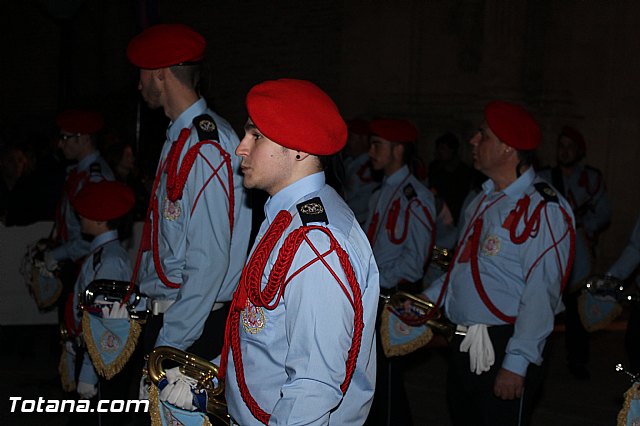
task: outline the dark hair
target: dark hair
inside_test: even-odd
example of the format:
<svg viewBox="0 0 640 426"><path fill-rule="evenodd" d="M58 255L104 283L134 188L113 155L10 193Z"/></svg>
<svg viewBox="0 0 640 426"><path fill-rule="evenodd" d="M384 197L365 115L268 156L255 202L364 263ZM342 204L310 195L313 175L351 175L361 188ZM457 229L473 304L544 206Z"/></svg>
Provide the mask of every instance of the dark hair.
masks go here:
<svg viewBox="0 0 640 426"><path fill-rule="evenodd" d="M458 150L459 146L459 140L457 136L450 132L447 132L436 139L435 143L438 144L444 144L448 146L451 150L456 151Z"/></svg>
<svg viewBox="0 0 640 426"><path fill-rule="evenodd" d="M188 87L193 89L197 88L200 82L201 73L201 69L200 64L195 64L191 65L181 65L171 66L170 70L179 82Z"/></svg>
<svg viewBox="0 0 640 426"><path fill-rule="evenodd" d="M521 173L520 171L523 167L532 166L536 163L536 150L517 150L517 156L519 161L516 167L516 177L520 177Z"/></svg>
<svg viewBox="0 0 640 426"><path fill-rule="evenodd" d="M343 187L345 179L345 173L341 153L336 153L338 154L323 156L318 156L320 165L325 174L326 183L333 187L339 194L343 195Z"/></svg>

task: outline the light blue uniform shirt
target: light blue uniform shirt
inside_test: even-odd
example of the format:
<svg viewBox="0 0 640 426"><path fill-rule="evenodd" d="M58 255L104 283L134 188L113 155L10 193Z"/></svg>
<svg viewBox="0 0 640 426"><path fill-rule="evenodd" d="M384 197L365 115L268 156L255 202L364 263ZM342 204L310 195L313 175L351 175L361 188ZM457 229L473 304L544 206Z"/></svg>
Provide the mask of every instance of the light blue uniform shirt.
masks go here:
<svg viewBox="0 0 640 426"><path fill-rule="evenodd" d="M375 386L376 356L374 330L379 294L378 271L367 239L348 206L332 188L325 184L324 172L305 177L285 188L269 199L265 206L265 218L254 245L254 249L280 210L287 210L293 216L293 220L269 256L262 280L262 289L277 258L279 249L287 235L302 225L295 205L319 196L328 218L328 225L321 223L313 224L327 227L348 255L362 293L364 329L356 367L348 391L343 395L340 388L346 373L346 361L353 334L353 309L342 289L322 262L316 262L297 275L288 283L284 296L274 310L252 307L243 309L240 321L240 339L245 377L249 391L262 409L271 414L270 425L360 425L364 423L371 405ZM249 411L240 395L232 356L229 352L225 392L230 414L239 425L260 425ZM296 253L287 278L317 256L304 241ZM329 239L323 232L311 231L306 236L321 254L329 250ZM324 258L348 290L349 285L335 251Z"/></svg>
<svg viewBox="0 0 640 426"><path fill-rule="evenodd" d="M103 279L125 281L129 281L132 273L132 269L129 255L119 242L117 231L113 230L104 233L94 238L90 245L90 254L83 263L78 277L75 284L73 302L74 312L77 324L79 324L82 318L82 312L77 309L79 300L78 296L83 293L89 284L96 279ZM78 380L90 384L94 384L98 382L98 377L93 367L89 354L85 350L82 366Z"/></svg>
<svg viewBox="0 0 640 426"><path fill-rule="evenodd" d="M574 213L577 226L575 259L568 285L573 289L592 273L592 256L590 240L610 222L612 215L611 205L606 190L606 186L599 170L578 163L570 176L562 175L565 196ZM552 183L552 169L543 169L538 174L545 180Z"/></svg>
<svg viewBox="0 0 640 426"><path fill-rule="evenodd" d="M365 228L368 233L374 218L374 214L378 214L377 224L372 241L375 258L380 271L380 286L384 288L392 288L404 281L409 282L416 282L423 277L430 250L433 243L432 238L433 228L421 206L426 207L432 221L436 221L435 202L433 194L416 178L411 173L406 165L384 179L380 188L373 193L370 202L369 216ZM411 206L408 218L408 227L406 239L400 243L396 243L391 240L387 224L392 205L398 199L400 203L400 208L394 230L396 239L401 236L405 227L405 213L411 200L407 195L408 186L413 187L413 192L419 203L414 202Z"/></svg>
<svg viewBox="0 0 640 426"><path fill-rule="evenodd" d="M164 314L163 326L156 341L156 346L166 345L184 350L193 344L201 335L205 322L215 302L230 301L237 285L246 256L251 226L251 211L247 205L246 193L242 184L242 177L239 173L240 159L234 152L240 141L228 122L207 108L205 100L201 98L182 113L168 128L166 141L160 157L160 165L164 163L171 147L183 128L191 128L191 134L181 153L179 168L186 151L200 140L193 126L193 119L206 112L213 118L218 129L221 147L231 156L235 200L234 209L234 229L231 235L229 223L228 175L219 150L211 145L203 145L194 163L185 185L182 198L172 205L167 198L167 173L162 174L156 193L158 202L159 224L153 224L154 228L159 225L159 255L164 272L171 282L181 283L181 288L170 288L161 282L154 266L152 250L144 252L139 277L139 289L150 299L166 299L175 301ZM219 169L217 177L211 178L214 167Z"/></svg>
<svg viewBox="0 0 640 426"><path fill-rule="evenodd" d="M68 260L77 261L88 254L90 250L90 243L82 238L80 220L73 209L65 191L62 196L61 203L61 207L64 220L66 224L67 232L67 240L57 247L52 250L51 254L56 261L61 261ZM114 175L107 162L103 159L98 151L95 151L78 162L78 164L70 167L67 171L69 174L74 168L79 173L86 173L89 181L96 182L105 179L111 181L115 179ZM77 194L84 185L85 180L81 180L78 185L75 192ZM95 162L99 167L99 172L92 173L91 167Z"/></svg>
<svg viewBox="0 0 640 426"><path fill-rule="evenodd" d="M568 203L559 195L559 204L551 201L541 210L538 233L519 245L512 242L508 230L503 224L520 199L528 195L531 200L527 214L529 218L543 197L532 185L542 181L531 168L504 190L496 192L492 180L483 183L483 189L470 204L464 214L458 251L463 250L472 231L466 232L475 211L482 214L483 226L479 244L479 252L471 255L477 255L480 275L483 286L491 302L501 311L507 315L516 317L514 333L509 341L502 367L524 377L529 363L540 365L542 361L542 351L547 337L553 328L555 314L564 310L561 298L561 281L567 266L570 248L568 225L561 211L561 205L573 219ZM489 310L480 297L474 285L470 261L460 262L462 256L458 252L450 277L444 300L445 311L449 319L456 324L468 326L477 324L496 325L506 324ZM445 277L443 276L423 293L431 300L436 301L440 293ZM522 232L524 225L521 220L517 227L517 236Z"/></svg>
<svg viewBox="0 0 640 426"><path fill-rule="evenodd" d="M379 184L373 178L371 168L366 165L369 160L369 153L363 153L345 163L345 180L344 191L345 201L353 211L358 222L363 226L368 216L369 206L369 201L373 191Z"/></svg>
<svg viewBox="0 0 640 426"><path fill-rule="evenodd" d="M636 222L631 234L628 242L620 256L607 272L609 274L622 280L626 280L630 276L640 263L640 216Z"/></svg>

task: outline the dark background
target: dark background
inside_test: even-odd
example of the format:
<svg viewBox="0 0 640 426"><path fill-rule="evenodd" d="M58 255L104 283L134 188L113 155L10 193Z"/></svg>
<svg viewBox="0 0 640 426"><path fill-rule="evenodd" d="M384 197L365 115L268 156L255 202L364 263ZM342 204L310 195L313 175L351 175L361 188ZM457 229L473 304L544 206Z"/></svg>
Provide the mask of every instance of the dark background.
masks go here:
<svg viewBox="0 0 640 426"><path fill-rule="evenodd" d="M3 0L0 27L2 43L0 85L0 125L18 129L20 133L48 143L56 132L52 120L60 109L80 106L97 108L105 114L109 132L136 145L141 167L154 169L167 122L160 111L151 112L139 101L136 69L127 62L125 51L129 39L150 23L184 22L202 33L209 42L203 93L215 110L240 130L245 118L244 95L255 82L283 76L313 80L335 99L345 117L387 115L411 118L421 130L420 152L427 162L432 158L433 139L450 129L466 142L482 118L482 107L488 100L502 98L525 105L540 121L545 139L539 155L543 165L554 162L556 137L563 124L572 124L584 133L588 145L587 161L603 170L615 211L610 229L602 236L600 263L602 268L616 258L640 209L637 167L639 156L640 43L640 3L633 0L513 0L407 0L403 1L337 0L275 1L262 0L223 1L115 0ZM469 149L464 143L463 157L469 160ZM140 134L135 129L139 110Z"/></svg>

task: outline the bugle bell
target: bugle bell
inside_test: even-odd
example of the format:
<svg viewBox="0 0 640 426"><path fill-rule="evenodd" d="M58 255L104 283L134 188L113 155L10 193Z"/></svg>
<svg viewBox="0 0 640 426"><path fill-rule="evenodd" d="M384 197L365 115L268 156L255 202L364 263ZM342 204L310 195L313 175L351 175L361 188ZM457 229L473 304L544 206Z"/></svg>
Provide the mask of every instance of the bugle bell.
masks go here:
<svg viewBox="0 0 640 426"><path fill-rule="evenodd" d="M443 316L441 310L432 302L400 290L393 295L384 297L392 312L408 325L415 326L426 324L443 334L449 341L456 332L456 327Z"/></svg>
<svg viewBox="0 0 640 426"><path fill-rule="evenodd" d="M80 306L83 310L99 302L105 302L110 303L123 301L129 291L130 282L126 281L111 280L105 279L98 279L91 282L80 296ZM142 322L145 318L145 312L136 311L135 309L142 299L139 293L134 288L133 297L126 301L127 305L127 310L131 319Z"/></svg>
<svg viewBox="0 0 640 426"><path fill-rule="evenodd" d="M218 420L225 425L230 425L230 417L228 414L226 402L224 400L224 384L218 381L218 385L214 385L213 379L217 377L218 373L218 367L205 359L169 346L160 346L155 348L148 356L146 373L153 384L157 386L160 381L165 377L164 362L169 361L179 366L181 372L197 381L196 389L205 391L207 395L207 404L206 411Z"/></svg>

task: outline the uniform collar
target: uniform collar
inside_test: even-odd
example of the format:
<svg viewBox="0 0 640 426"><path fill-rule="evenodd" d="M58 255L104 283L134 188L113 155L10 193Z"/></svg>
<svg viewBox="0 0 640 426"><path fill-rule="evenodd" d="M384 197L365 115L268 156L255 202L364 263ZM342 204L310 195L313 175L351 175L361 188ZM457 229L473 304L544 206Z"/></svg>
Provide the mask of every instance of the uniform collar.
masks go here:
<svg viewBox="0 0 640 426"><path fill-rule="evenodd" d="M275 218L279 211L288 209L306 195L312 193L318 192L325 184L325 177L324 172L319 172L305 177L291 184L278 192L273 196L269 198L265 204L264 209L267 220L271 223Z"/></svg>
<svg viewBox="0 0 640 426"><path fill-rule="evenodd" d="M170 123L167 132L167 140L172 142L178 139L178 137L182 129L191 127L193 118L203 114L207 107L206 102L204 98L199 98L199 100L194 103L179 115L179 116L175 121Z"/></svg>
<svg viewBox="0 0 640 426"><path fill-rule="evenodd" d="M90 251L93 251L111 241L118 239L118 234L117 230L112 230L101 234L95 237L92 241L90 247Z"/></svg>
<svg viewBox="0 0 640 426"><path fill-rule="evenodd" d="M403 165L403 166L391 175L389 176L385 176L383 180L383 185L396 185L402 182L410 173L409 169L407 165Z"/></svg>
<svg viewBox="0 0 640 426"><path fill-rule="evenodd" d="M99 156L99 152L96 150L85 157L78 162L77 166L77 170L87 170L89 169L91 164L95 162L97 160Z"/></svg>
<svg viewBox="0 0 640 426"><path fill-rule="evenodd" d="M527 188L531 186L534 180L536 175L533 167L529 167L523 174L501 192L511 199L520 199L527 189ZM485 194L490 197L495 188L494 182L490 179L486 180L482 186Z"/></svg>

